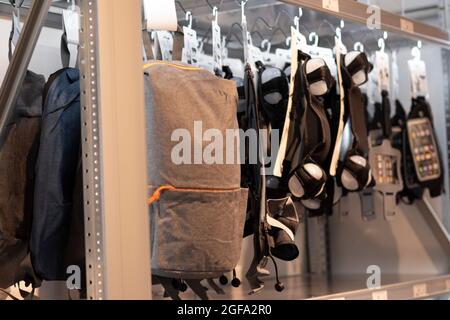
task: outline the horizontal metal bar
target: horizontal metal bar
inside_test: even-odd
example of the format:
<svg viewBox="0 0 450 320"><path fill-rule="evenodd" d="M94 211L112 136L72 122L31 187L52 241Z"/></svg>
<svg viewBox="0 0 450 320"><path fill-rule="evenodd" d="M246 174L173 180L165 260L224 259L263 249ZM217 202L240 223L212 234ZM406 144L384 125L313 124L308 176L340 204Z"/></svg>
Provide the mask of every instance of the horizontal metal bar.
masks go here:
<svg viewBox="0 0 450 320"><path fill-rule="evenodd" d="M450 48L450 40L448 32L444 30L416 21L400 16L396 14L381 10L381 29L385 31L398 33L410 38L419 39L433 42ZM326 9L322 6L322 1L314 0L281 0L282 2L322 12L339 17L345 20L348 20L363 24L366 24L370 16L367 5L350 0L339 0L339 11L334 11ZM412 29L407 28L407 26L412 26Z"/></svg>

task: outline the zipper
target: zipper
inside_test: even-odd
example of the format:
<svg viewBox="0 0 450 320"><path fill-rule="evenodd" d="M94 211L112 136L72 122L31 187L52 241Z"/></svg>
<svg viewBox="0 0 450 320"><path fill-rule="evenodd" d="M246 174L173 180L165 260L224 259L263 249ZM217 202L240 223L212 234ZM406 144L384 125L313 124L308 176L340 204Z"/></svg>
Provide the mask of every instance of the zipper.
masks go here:
<svg viewBox="0 0 450 320"><path fill-rule="evenodd" d="M158 188L147 201L148 205L150 205L160 200L161 196L164 191L172 191L191 192L195 192L202 193L200 192L217 193L234 192L242 190L240 189L242 188L219 189L197 188L178 188L173 186L167 185Z"/></svg>
<svg viewBox="0 0 450 320"><path fill-rule="evenodd" d="M180 65L164 61L154 61L143 65L143 68L144 70L151 67L158 65L163 65L172 67L183 70L196 71L203 70L200 68L192 66L188 66Z"/></svg>

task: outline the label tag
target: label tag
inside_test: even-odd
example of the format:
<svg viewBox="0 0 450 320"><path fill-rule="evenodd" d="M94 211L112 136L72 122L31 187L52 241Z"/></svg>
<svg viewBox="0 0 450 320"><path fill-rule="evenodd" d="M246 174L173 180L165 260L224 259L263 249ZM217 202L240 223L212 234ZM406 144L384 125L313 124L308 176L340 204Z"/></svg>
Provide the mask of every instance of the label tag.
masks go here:
<svg viewBox="0 0 450 320"><path fill-rule="evenodd" d="M19 16L17 14L16 16L16 11L14 11L13 16L13 21L14 27L12 41L14 47L17 46L18 41L21 33L22 27Z"/></svg>
<svg viewBox="0 0 450 320"><path fill-rule="evenodd" d="M419 59L413 59L408 61L408 64L410 72L411 88L413 97L416 98L419 96L423 96L425 97L428 95L429 91L427 77L427 72L426 65L424 61Z"/></svg>
<svg viewBox="0 0 450 320"><path fill-rule="evenodd" d="M63 26L66 32L68 44L72 44L79 45L79 41L80 19L80 13L79 15L80 9L77 7L73 8L69 9L71 10L63 10Z"/></svg>
<svg viewBox="0 0 450 320"><path fill-rule="evenodd" d="M184 28L183 26L184 38L183 61L185 63L190 64L194 66L198 66L198 50L197 48L198 44L197 35L196 31L190 28L185 26Z"/></svg>
<svg viewBox="0 0 450 320"><path fill-rule="evenodd" d="M167 31L157 31L156 34L160 48L162 59L163 60L167 61L171 61L172 59L173 43L173 37L171 33Z"/></svg>
<svg viewBox="0 0 450 320"><path fill-rule="evenodd" d="M322 0L322 7L325 9L339 13L339 0Z"/></svg>
<svg viewBox="0 0 450 320"><path fill-rule="evenodd" d="M372 293L372 299L375 300L388 300L388 293L385 289L384 291L376 291Z"/></svg>
<svg viewBox="0 0 450 320"><path fill-rule="evenodd" d="M413 297L416 298L420 298L424 297L428 295L427 289L427 285L425 284L417 284L419 285L414 285L413 290Z"/></svg>
<svg viewBox="0 0 450 320"><path fill-rule="evenodd" d="M147 23L147 30L160 30L177 31L177 17L175 4L175 0L144 0L144 8L145 16Z"/></svg>
<svg viewBox="0 0 450 320"><path fill-rule="evenodd" d="M414 23L408 20L401 18L400 21L400 26L401 30L410 33L414 33Z"/></svg>
<svg viewBox="0 0 450 320"><path fill-rule="evenodd" d="M397 53L398 52L394 51L392 53L392 72L391 70L392 75L393 95L393 100L395 101L399 96L400 92L399 83L400 83L399 78L400 80L399 69L397 59Z"/></svg>
<svg viewBox="0 0 450 320"><path fill-rule="evenodd" d="M287 66L286 65L291 63L291 50L278 48L277 50L276 48L275 54L276 58L275 59L275 67L280 68L278 69L283 69Z"/></svg>
<svg viewBox="0 0 450 320"><path fill-rule="evenodd" d="M379 97L381 97L381 93L383 90L390 91L390 68L389 57L386 53L381 51L377 51L375 55L375 61L377 72L378 89Z"/></svg>
<svg viewBox="0 0 450 320"><path fill-rule="evenodd" d="M221 30L220 26L215 22L217 21L213 21L212 24L212 34L213 50L213 54L214 64L213 69L221 71L222 70L223 62L223 52L222 45Z"/></svg>

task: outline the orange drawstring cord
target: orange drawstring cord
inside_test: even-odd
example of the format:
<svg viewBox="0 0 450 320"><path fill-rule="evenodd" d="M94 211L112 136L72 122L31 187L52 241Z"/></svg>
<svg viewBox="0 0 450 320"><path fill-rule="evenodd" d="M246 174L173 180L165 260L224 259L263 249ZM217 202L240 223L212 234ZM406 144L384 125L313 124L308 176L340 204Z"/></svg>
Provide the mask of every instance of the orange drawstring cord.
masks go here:
<svg viewBox="0 0 450 320"><path fill-rule="evenodd" d="M161 186L156 190L148 200L148 205L150 205L159 200L163 191L171 190L172 191L176 190L176 188L172 186Z"/></svg>

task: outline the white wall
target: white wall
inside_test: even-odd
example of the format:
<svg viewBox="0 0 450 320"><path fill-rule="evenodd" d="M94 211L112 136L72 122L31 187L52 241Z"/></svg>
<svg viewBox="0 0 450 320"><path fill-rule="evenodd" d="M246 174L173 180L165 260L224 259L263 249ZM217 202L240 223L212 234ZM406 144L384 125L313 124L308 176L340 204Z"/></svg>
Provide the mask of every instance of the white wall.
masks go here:
<svg viewBox="0 0 450 320"><path fill-rule="evenodd" d="M60 55L60 42L62 31L48 28L44 28L38 41L29 69L37 73L42 74L47 78L50 75L62 67ZM11 22L8 20L0 19L0 80L3 79L9 63L8 58L8 41L11 28Z"/></svg>

